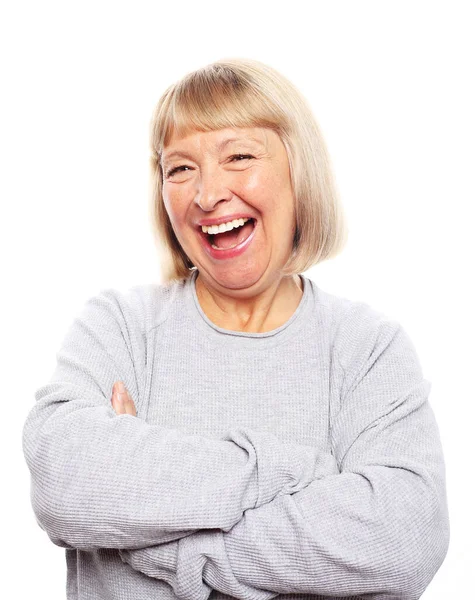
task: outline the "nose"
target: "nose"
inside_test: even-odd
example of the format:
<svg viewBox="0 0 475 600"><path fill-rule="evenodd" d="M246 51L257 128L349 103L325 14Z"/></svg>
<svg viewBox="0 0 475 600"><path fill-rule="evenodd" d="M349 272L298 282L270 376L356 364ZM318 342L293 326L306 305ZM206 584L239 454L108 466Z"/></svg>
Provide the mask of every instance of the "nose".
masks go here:
<svg viewBox="0 0 475 600"><path fill-rule="evenodd" d="M232 199L233 194L226 184L225 177L217 170L202 171L195 199L196 204L205 212L210 212L221 202L226 202Z"/></svg>

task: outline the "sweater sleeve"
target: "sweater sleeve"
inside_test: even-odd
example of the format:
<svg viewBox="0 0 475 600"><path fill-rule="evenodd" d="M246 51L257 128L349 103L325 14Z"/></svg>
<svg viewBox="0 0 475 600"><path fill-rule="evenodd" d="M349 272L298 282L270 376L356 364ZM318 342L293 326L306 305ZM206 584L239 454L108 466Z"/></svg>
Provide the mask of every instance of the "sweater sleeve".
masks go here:
<svg viewBox="0 0 475 600"><path fill-rule="evenodd" d="M374 600L393 598L418 599L444 561L449 541L449 525L445 485L445 468L437 423L428 399L431 384L423 378L414 347L404 330L395 323L386 322L373 337L370 332L365 342L355 345L353 336L345 336L347 359L353 348L356 356L341 365L346 371L342 388L341 404L332 425L333 447L339 470L317 479L304 489L281 496L263 506L247 510L241 520L229 531L201 531L179 541L131 552L121 552L122 560L148 575L163 579L171 585L179 599L205 600L213 589L246 600L267 600L279 594L295 593L345 597L356 595Z"/></svg>
<svg viewBox="0 0 475 600"><path fill-rule="evenodd" d="M57 364L50 381L36 391L36 401L23 427L23 450L31 475L31 501L37 521L54 543L62 547L88 550L98 548L140 548L180 538L200 529L215 528L227 531L240 520L245 510L267 503L275 497L302 489L311 482L325 459L309 446L282 443L270 433L234 428L222 439L210 439L197 435L186 435L178 430L149 425L141 417L144 401L146 373L146 342L141 318L129 296L107 289L89 300L66 334L57 356ZM116 415L110 403L112 385L118 379L123 380L137 405L137 418L130 415Z"/></svg>

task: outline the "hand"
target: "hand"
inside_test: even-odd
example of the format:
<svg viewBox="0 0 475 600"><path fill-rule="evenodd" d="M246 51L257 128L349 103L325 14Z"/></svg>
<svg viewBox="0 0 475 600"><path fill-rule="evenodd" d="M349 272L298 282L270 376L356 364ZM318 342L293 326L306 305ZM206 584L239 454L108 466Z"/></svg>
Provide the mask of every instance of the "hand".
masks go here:
<svg viewBox="0 0 475 600"><path fill-rule="evenodd" d="M116 381L113 386L112 392L112 396L111 400L112 406L118 415L125 414L129 414L136 417L136 410L135 405L132 399L124 385L122 381Z"/></svg>

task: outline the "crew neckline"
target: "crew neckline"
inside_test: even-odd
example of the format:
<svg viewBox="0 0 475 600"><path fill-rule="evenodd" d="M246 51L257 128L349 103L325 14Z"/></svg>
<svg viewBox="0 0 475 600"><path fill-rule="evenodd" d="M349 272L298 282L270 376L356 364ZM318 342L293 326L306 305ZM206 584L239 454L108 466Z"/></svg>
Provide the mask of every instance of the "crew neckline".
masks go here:
<svg viewBox="0 0 475 600"><path fill-rule="evenodd" d="M217 343L224 343L228 345L237 345L241 348L246 347L250 348L263 347L268 347L282 342L290 336L296 334L306 321L306 316L309 311L311 303L309 299L312 292L311 280L300 274L303 287L303 292L298 306L290 318L278 328L264 332L247 332L225 329L212 322L204 312L199 302L196 290L196 280L199 272L196 268L186 282L185 288L186 304L192 321L201 333L212 339Z"/></svg>

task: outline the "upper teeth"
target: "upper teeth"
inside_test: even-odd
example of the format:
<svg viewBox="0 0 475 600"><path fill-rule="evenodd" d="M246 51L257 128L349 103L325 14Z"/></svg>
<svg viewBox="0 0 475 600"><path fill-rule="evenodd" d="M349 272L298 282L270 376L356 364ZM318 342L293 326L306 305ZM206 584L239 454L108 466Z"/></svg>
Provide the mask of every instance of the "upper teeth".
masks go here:
<svg viewBox="0 0 475 600"><path fill-rule="evenodd" d="M241 219L236 219L232 221L218 225L207 226L205 225L202 226L202 232L210 234L215 234L225 232L244 225L250 218L239 218Z"/></svg>

